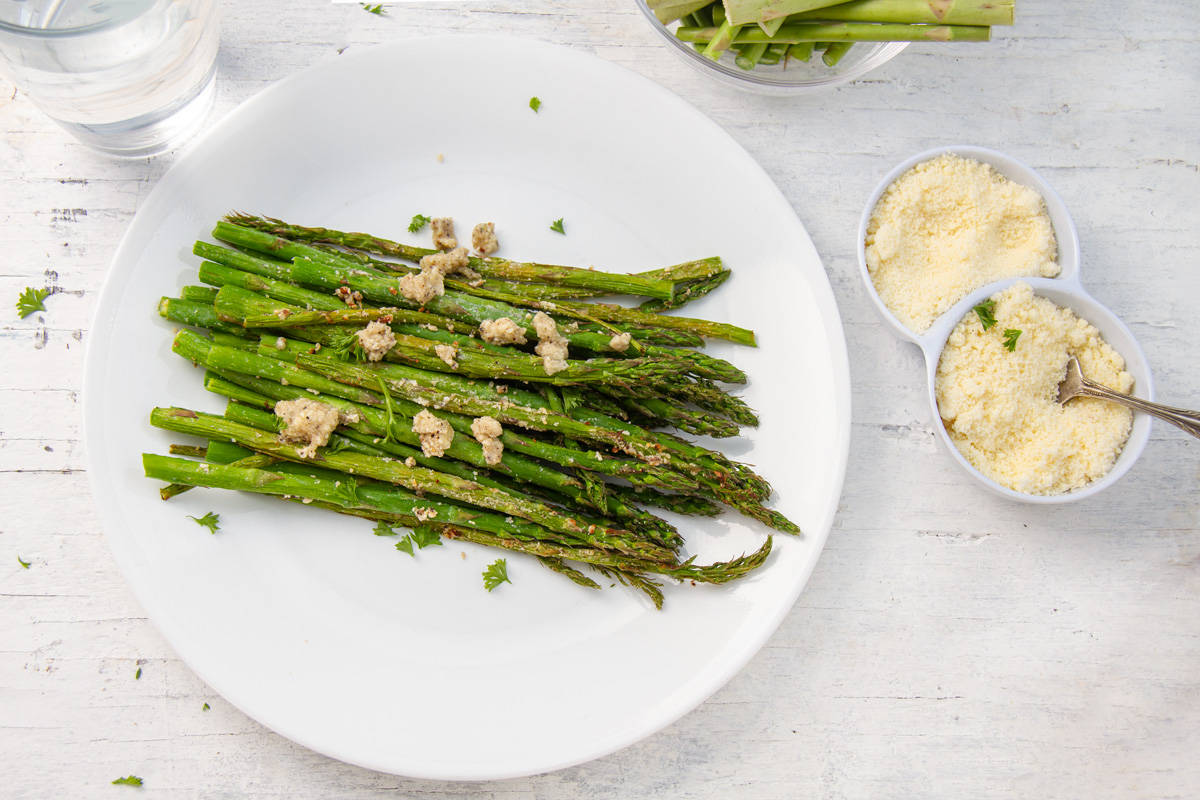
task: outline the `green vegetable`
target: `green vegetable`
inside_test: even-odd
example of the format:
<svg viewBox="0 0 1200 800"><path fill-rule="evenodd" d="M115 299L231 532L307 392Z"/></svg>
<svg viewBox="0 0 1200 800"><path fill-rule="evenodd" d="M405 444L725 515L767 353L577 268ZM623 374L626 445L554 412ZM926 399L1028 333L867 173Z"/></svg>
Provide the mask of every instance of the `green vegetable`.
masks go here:
<svg viewBox="0 0 1200 800"><path fill-rule="evenodd" d="M529 106L536 114L539 110L541 105L541 100L535 96L530 98Z"/></svg>
<svg viewBox="0 0 1200 800"><path fill-rule="evenodd" d="M20 294L16 303L16 308L20 318L24 318L38 311L45 311L43 300L50 294L49 289L43 288L36 289L31 287L26 287Z"/></svg>
<svg viewBox="0 0 1200 800"><path fill-rule="evenodd" d="M374 526L373 531L374 535L379 536L393 536L397 535L393 527L385 522L381 521Z"/></svg>
<svg viewBox="0 0 1200 800"><path fill-rule="evenodd" d="M18 554L17 559L20 566L24 569L29 569L31 565L31 562L24 561Z"/></svg>
<svg viewBox="0 0 1200 800"><path fill-rule="evenodd" d="M996 324L996 320L994 314L994 310L997 303L993 300L989 299L984 301L973 308L978 317L984 331L986 331Z"/></svg>
<svg viewBox="0 0 1200 800"><path fill-rule="evenodd" d="M395 548L412 556L414 555L414 541L410 533L395 543Z"/></svg>
<svg viewBox="0 0 1200 800"><path fill-rule="evenodd" d="M565 235L564 219L560 217L560 218L552 222L550 226L551 230Z"/></svg>
<svg viewBox="0 0 1200 800"><path fill-rule="evenodd" d="M111 784L115 785L142 786L143 782L142 778L130 774L129 776L113 780Z"/></svg>
<svg viewBox="0 0 1200 800"><path fill-rule="evenodd" d="M135 680L140 680L140 678L142 674L142 669L140 666L136 668L135 675L134 674Z"/></svg>
<svg viewBox="0 0 1200 800"><path fill-rule="evenodd" d="M376 15L383 16L387 13L382 4L376 4L360 3L361 7L369 13Z"/></svg>
<svg viewBox="0 0 1200 800"><path fill-rule="evenodd" d="M189 515L189 518L193 520L200 525L209 528L210 532L214 534L219 530L219 515L213 512L208 512L201 517L197 517Z"/></svg>
<svg viewBox="0 0 1200 800"><path fill-rule="evenodd" d="M506 559L500 558L485 568L482 574L484 586L488 592L492 591L502 583L512 583L508 577Z"/></svg>
<svg viewBox="0 0 1200 800"><path fill-rule="evenodd" d="M415 214L412 218L408 226L408 231L411 233L416 233L423 229L427 225L431 222L431 218L421 214Z"/></svg>
<svg viewBox="0 0 1200 800"><path fill-rule="evenodd" d="M1003 346L1010 352L1014 352L1017 344L1017 341L1023 331L1016 329L1006 329L1003 334L1004 338Z"/></svg>
<svg viewBox="0 0 1200 800"><path fill-rule="evenodd" d="M209 703L205 702L202 706L202 711L209 711L211 707L210 707Z"/></svg>

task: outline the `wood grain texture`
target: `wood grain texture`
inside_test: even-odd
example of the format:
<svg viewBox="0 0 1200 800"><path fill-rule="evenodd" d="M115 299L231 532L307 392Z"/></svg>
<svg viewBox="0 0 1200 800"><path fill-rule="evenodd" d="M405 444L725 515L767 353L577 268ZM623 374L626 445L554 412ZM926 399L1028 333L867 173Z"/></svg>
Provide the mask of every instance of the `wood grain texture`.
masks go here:
<svg viewBox="0 0 1200 800"><path fill-rule="evenodd" d="M216 119L273 82L344 51L394 39L449 32L500 32L569 44L644 74L683 96L721 124L769 170L806 224L827 267L844 319L854 382L854 427L849 472L834 531L809 586L780 629L752 663L709 701L664 731L607 758L549 775L495 783L448 784L380 775L321 757L262 728L215 695L175 656L137 605L110 558L89 499L80 432L80 383L89 314L120 235L172 158L114 163L75 143L0 80L0 299L0 693L0 795L17 798L118 796L110 780L131 773L144 777L146 798L632 798L1196 797L1200 789L1200 444L1160 424L1136 469L1111 490L1081 505L1036 509L991 497L959 471L935 441L918 352L883 328L858 281L854 237L861 206L876 181L897 161L922 148L960 142L997 147L1033 165L1061 192L1080 229L1085 285L1127 321L1151 360L1161 398L1200 407L1200 372L1196 368L1200 294L1200 5L1183 1L1021 3L1017 25L986 45L916 45L858 84L813 97L777 100L737 93L693 72L658 42L631 1L397 5L378 18L353 5L301 0L282 15L270 0L241 0L225 6ZM24 285L53 287L46 311L18 321L11 304Z"/></svg>

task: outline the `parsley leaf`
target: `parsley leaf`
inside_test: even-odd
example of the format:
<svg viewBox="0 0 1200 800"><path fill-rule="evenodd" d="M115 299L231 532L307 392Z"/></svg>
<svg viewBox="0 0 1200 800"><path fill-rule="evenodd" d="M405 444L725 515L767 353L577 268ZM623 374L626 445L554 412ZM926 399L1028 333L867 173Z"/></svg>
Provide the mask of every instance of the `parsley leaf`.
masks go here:
<svg viewBox="0 0 1200 800"><path fill-rule="evenodd" d="M512 584L507 575L506 560L501 557L488 566L482 573L484 585L487 591L491 592L502 583L506 582Z"/></svg>
<svg viewBox="0 0 1200 800"><path fill-rule="evenodd" d="M413 539L411 535L406 535L405 537L396 542L395 547L398 550L406 553L414 557L413 543Z"/></svg>
<svg viewBox="0 0 1200 800"><path fill-rule="evenodd" d="M19 317L22 319L38 311L45 311L43 300L50 295L50 290L45 288L39 289L35 289L31 287L26 287L21 293L16 303L16 307Z"/></svg>
<svg viewBox="0 0 1200 800"><path fill-rule="evenodd" d="M142 778L130 774L128 777L119 778L112 781L113 786L114 785L142 786L143 782Z"/></svg>
<svg viewBox="0 0 1200 800"><path fill-rule="evenodd" d="M136 670L134 675L135 679L136 680L140 680L140 679L142 675L142 668L139 666Z"/></svg>
<svg viewBox="0 0 1200 800"><path fill-rule="evenodd" d="M210 705L206 702L205 702L202 707L202 711L206 711L210 710Z"/></svg>
<svg viewBox="0 0 1200 800"><path fill-rule="evenodd" d="M560 218L551 223L550 228L551 230L565 235L564 222L563 218Z"/></svg>
<svg viewBox="0 0 1200 800"><path fill-rule="evenodd" d="M438 546L443 545L439 531L434 528L426 526L418 526L413 529L412 537L413 541L418 547L423 548L430 546Z"/></svg>
<svg viewBox="0 0 1200 800"><path fill-rule="evenodd" d="M1022 332L1020 329L1006 329L1004 332L1004 347L1010 352L1014 352L1016 347L1017 341Z"/></svg>
<svg viewBox="0 0 1200 800"><path fill-rule="evenodd" d="M534 96L530 98L529 107L536 113L539 111L541 104L540 98Z"/></svg>
<svg viewBox="0 0 1200 800"><path fill-rule="evenodd" d="M996 320L994 314L994 310L996 304L994 300L989 299L977 305L973 309L977 315L983 328L985 331L996 324Z"/></svg>
<svg viewBox="0 0 1200 800"><path fill-rule="evenodd" d="M219 515L212 512L209 512L199 518L194 516L188 515L190 519L194 520L199 525L209 528L211 533L214 534L219 530Z"/></svg>
<svg viewBox="0 0 1200 800"><path fill-rule="evenodd" d="M383 7L382 4L376 3L377 4L360 3L361 7L369 13L380 16L385 16L387 12Z"/></svg>
<svg viewBox="0 0 1200 800"><path fill-rule="evenodd" d="M23 569L29 569L31 565L31 562L24 561L18 554L17 557L18 562Z"/></svg>
<svg viewBox="0 0 1200 800"><path fill-rule="evenodd" d="M385 522L379 521L373 529L374 536L395 536L396 534L395 530Z"/></svg>
<svg viewBox="0 0 1200 800"><path fill-rule="evenodd" d="M430 223L431 219L430 217L420 214L415 214L412 218L408 227L408 231L411 233L417 233Z"/></svg>

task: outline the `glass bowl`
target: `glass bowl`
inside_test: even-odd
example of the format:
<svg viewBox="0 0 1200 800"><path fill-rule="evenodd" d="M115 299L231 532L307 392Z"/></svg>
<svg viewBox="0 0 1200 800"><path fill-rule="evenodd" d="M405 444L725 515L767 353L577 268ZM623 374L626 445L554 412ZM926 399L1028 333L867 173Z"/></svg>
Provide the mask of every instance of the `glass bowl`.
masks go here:
<svg viewBox="0 0 1200 800"><path fill-rule="evenodd" d="M827 67L816 53L809 62L783 58L778 65L758 65L752 70L743 70L735 65L733 52L728 52L717 62L700 54L690 43L679 40L673 32L679 23L662 24L644 0L637 0L637 5L655 30L681 58L695 69L727 85L760 94L779 95L801 95L840 86L856 80L895 57L907 47L908 42L874 43L856 43L834 67Z"/></svg>

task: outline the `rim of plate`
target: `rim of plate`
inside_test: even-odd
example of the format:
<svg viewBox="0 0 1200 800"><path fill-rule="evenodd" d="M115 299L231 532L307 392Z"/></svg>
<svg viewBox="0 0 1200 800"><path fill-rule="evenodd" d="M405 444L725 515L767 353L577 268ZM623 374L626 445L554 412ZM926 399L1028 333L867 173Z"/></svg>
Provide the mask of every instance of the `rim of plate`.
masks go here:
<svg viewBox="0 0 1200 800"><path fill-rule="evenodd" d="M419 779L458 781L500 780L555 771L604 757L664 729L701 704L737 674L771 637L804 589L828 538L843 490L849 452L851 416L849 360L840 313L827 275L809 285L829 335L834 384L829 388L845 418L838 431L836 452L829 455L834 487L817 528L803 533L812 543L814 556L795 576L789 591L765 613L757 616L756 629L744 646L694 681L692 692L667 699L644 723L615 737L600 738L594 747L573 754L500 771L473 772L466 768L452 772L423 770L420 764L379 763L357 758L336 743L273 722L260 714L253 701L197 665L189 637L162 608L154 595L130 580L132 557L117 546L109 532L120 522L116 502L100 494L101 469L95 447L87 446L88 481L109 548L127 584L155 626L184 663L211 688L246 715L280 735L318 753L362 768ZM240 118L327 68L377 56L380 50L405 50L414 40L433 46L451 41L457 46L473 42L511 45L516 42L524 52L539 51L548 57L574 60L638 85L641 90L654 94L699 125L708 125L744 158L747 169L755 171L771 186L778 201L792 206L763 168L730 134L687 101L643 75L592 54L566 46L514 36L449 34L435 37L408 38L369 47L314 64L271 85L237 106L183 149L179 157L142 202L114 254L93 311L85 356L83 388L83 439L87 445L103 421L97 403L90 400L102 380L100 371L110 354L104 335L111 331L109 308L132 277L131 270L116 270L154 231L141 231L137 223L142 208L152 207L182 181L194 161L222 145ZM821 259L799 217L794 219L819 264Z"/></svg>

